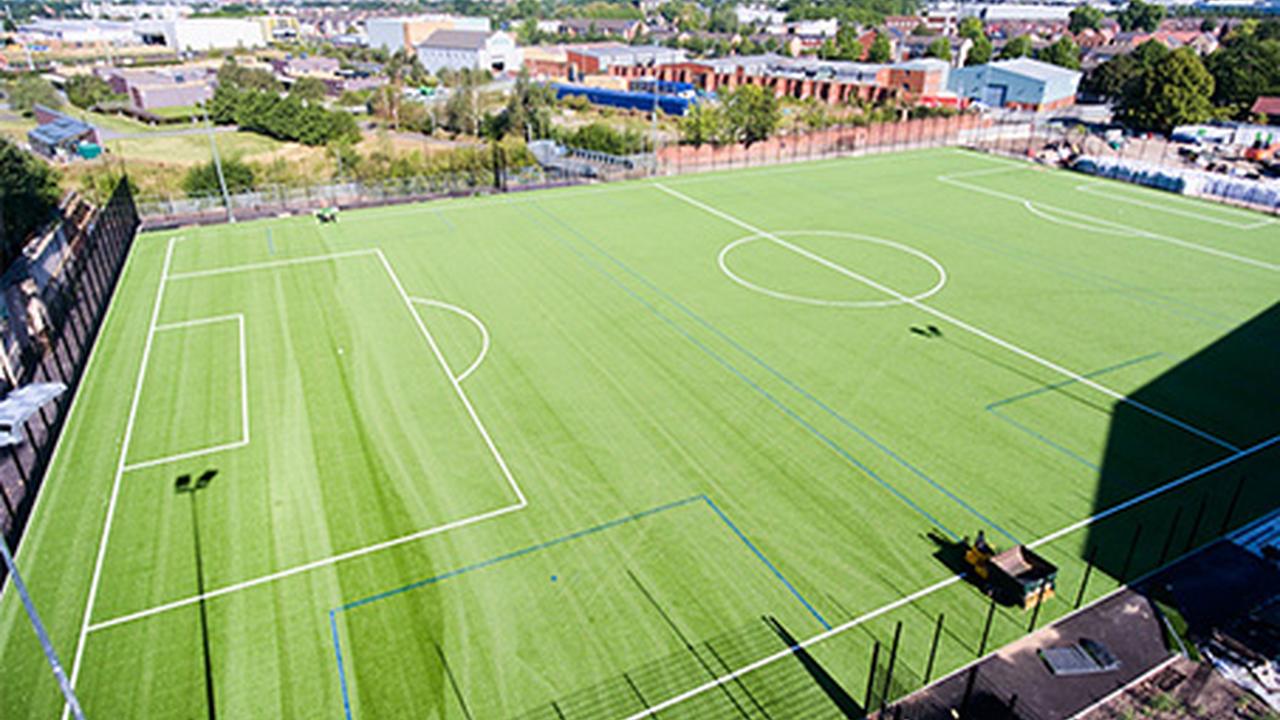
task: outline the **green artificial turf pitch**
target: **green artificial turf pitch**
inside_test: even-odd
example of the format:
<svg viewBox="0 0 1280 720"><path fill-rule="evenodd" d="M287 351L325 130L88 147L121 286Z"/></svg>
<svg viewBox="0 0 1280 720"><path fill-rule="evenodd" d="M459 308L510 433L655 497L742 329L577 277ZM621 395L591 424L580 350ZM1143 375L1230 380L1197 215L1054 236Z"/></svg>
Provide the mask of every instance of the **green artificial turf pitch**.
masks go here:
<svg viewBox="0 0 1280 720"><path fill-rule="evenodd" d="M90 717L204 718L210 693L222 718L623 718L657 705L663 718L834 716L864 700L874 641L887 657L895 625L904 622L891 696L922 681L936 617L947 615L932 676L965 664L980 648L987 598L954 575L947 544L982 529L998 547L1029 541L1062 569L1040 624L1071 611L1088 554L1097 562L1086 600L1217 534L1230 504L1235 526L1274 507L1278 425L1275 338L1280 226L1261 215L992 157L946 149L344 213L336 225L299 217L144 234L134 247L19 556L32 592ZM54 717L61 701L15 593L7 592L0 615L1 718ZM1029 614L998 608L987 650L1024 633ZM202 490L176 492L175 477L217 471ZM718 685L717 677L772 657ZM1081 522L1136 497L1097 523Z"/></svg>

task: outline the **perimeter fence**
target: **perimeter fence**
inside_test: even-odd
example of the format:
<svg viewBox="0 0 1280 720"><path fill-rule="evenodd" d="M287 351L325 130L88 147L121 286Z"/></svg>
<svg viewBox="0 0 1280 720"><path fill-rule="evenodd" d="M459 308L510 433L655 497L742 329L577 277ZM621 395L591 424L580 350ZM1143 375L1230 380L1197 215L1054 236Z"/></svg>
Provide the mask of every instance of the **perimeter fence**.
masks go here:
<svg viewBox="0 0 1280 720"><path fill-rule="evenodd" d="M4 430L19 441L3 450L7 458L0 466L0 530L15 548L42 485L53 451L82 376L140 222L128 184L121 182L102 208L95 208L74 194L62 200L56 223L27 244L19 257L0 278L0 388L4 393L34 383L61 383L67 390L28 417L12 416L0 418ZM0 566L0 581L6 574Z"/></svg>

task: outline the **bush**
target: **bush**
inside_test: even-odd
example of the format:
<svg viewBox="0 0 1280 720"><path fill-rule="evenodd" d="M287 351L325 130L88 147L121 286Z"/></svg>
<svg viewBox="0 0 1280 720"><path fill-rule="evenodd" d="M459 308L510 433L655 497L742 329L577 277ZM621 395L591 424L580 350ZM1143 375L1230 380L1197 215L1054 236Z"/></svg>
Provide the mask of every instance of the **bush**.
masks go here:
<svg viewBox="0 0 1280 720"><path fill-rule="evenodd" d="M239 89L229 85L219 85L210 104L211 117L217 124L237 124L243 129L266 135L277 139L301 142L308 145L321 145L344 139L358 139L360 133L354 118L343 110L330 111L317 103L305 101L294 96L280 97L277 93L267 90Z"/></svg>
<svg viewBox="0 0 1280 720"><path fill-rule="evenodd" d="M190 197L202 197L220 194L221 190L216 165L212 161L190 168L182 182L182 188ZM255 181L255 175L252 168L237 158L227 158L222 161L222 169L228 192L233 194L253 189Z"/></svg>
<svg viewBox="0 0 1280 720"><path fill-rule="evenodd" d="M88 109L98 104L120 99L121 96L113 92L110 85L104 80L91 74L72 76L67 82L66 89L67 98L71 104L82 109Z"/></svg>
<svg viewBox="0 0 1280 720"><path fill-rule="evenodd" d="M55 109L61 107L63 103L62 98L54 87L47 81L37 75L23 75L10 85L8 89L10 109L25 116L32 116L34 105L41 105Z"/></svg>
<svg viewBox="0 0 1280 720"><path fill-rule="evenodd" d="M622 156L640 153L647 150L646 140L639 132L629 129L618 130L605 123L594 122L569 132L559 131L556 137L560 143L567 146Z"/></svg>

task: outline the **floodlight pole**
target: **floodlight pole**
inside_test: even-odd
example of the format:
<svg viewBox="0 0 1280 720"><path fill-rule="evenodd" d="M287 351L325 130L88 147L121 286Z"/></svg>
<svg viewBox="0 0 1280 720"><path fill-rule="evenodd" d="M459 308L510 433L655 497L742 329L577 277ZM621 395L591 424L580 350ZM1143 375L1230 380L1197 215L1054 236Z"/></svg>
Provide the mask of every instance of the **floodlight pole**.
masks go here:
<svg viewBox="0 0 1280 720"><path fill-rule="evenodd" d="M204 113L205 125L211 146L214 163L229 223L236 223L232 207L216 141L206 103L202 107Z"/></svg>
<svg viewBox="0 0 1280 720"><path fill-rule="evenodd" d="M8 570L10 580L22 602L41 645L49 665L64 697L71 716L77 720L84 720L84 715L71 683L63 668L49 637L19 573L15 562L3 533L0 533L0 553Z"/></svg>

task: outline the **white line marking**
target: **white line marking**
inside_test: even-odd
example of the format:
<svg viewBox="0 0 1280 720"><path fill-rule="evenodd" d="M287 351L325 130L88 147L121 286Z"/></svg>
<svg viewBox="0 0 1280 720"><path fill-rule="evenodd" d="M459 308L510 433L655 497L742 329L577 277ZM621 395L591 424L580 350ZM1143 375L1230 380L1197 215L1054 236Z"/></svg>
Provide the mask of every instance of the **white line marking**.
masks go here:
<svg viewBox="0 0 1280 720"><path fill-rule="evenodd" d="M484 521L525 508L529 503L459 383L466 375L455 377L449 368L435 340L413 306L413 299L409 297L399 279L380 249L374 249L368 253L377 256L423 336L469 414L517 499L516 503L480 514L439 525L327 557L297 565L277 572L240 582L118 617L87 625L86 633L104 629L190 605L205 599L217 597L265 584L319 568L332 565L434 535Z"/></svg>
<svg viewBox="0 0 1280 720"><path fill-rule="evenodd" d="M1213 217L1205 213L1178 209L1161 203L1145 201L1134 197L1132 192L1120 190L1116 187L1099 182L1078 184L1075 189L1081 192L1111 200L1130 204L1177 216L1198 220L1240 230L1253 230L1272 224L1275 220L1271 218L1255 219L1250 223L1233 222ZM1179 199L1190 205L1185 196L1169 193L1169 199ZM1230 206L1223 206L1224 210L1236 210ZM1131 185L1136 188L1145 187L1140 185ZM1205 210L1217 209L1212 207Z"/></svg>
<svg viewBox="0 0 1280 720"><path fill-rule="evenodd" d="M100 346L113 310L117 305L116 300L119 296L124 277L134 257L131 246L114 285L103 320L91 347L82 378L87 378L94 359ZM69 427L74 412L80 404L84 382L75 392L63 428ZM45 476L50 478L64 443L60 439L55 444ZM41 500L50 492L39 492L36 496L29 519L29 523L35 523L36 512L41 505ZM15 565L20 560L22 551L27 544L22 542L14 553ZM2 602L6 591L11 583L6 582L0 589L0 602ZM138 242L136 233L134 243ZM178 241L182 238L170 238Z"/></svg>
<svg viewBox="0 0 1280 720"><path fill-rule="evenodd" d="M1272 271L1280 271L1280 265L1183 240L1174 237L1124 225L1085 214L1068 210L1037 201L1037 205L1052 212L1079 218L1092 222L1110 226L1129 233L1134 236L1174 245L1199 252ZM938 181L965 189L1021 204L1027 202L1029 198L1008 193L957 180L958 174L945 174L936 176ZM1008 165L1023 166L979 155L981 159Z"/></svg>
<svg viewBox="0 0 1280 720"><path fill-rule="evenodd" d="M168 280L182 280L200 278L258 270L274 269L282 267L320 262L350 257L376 254L376 248L300 257L276 261L271 261L219 268L176 273L170 276Z"/></svg>
<svg viewBox="0 0 1280 720"><path fill-rule="evenodd" d="M625 720L643 720L689 699L779 660L789 657L798 649L805 649L956 583L962 579L963 575L953 575L930 586L859 616L800 642L792 648L781 650L649 707L645 710L629 716ZM1230 455L1125 502L1077 522L1031 543L1031 547L1038 547L1071 532L1095 523L1127 508L1179 487L1209 473L1280 443L1280 434Z"/></svg>
<svg viewBox="0 0 1280 720"><path fill-rule="evenodd" d="M128 450L139 405L144 380L172 260L175 242L172 238L167 245L161 274L154 299L152 312L145 340L141 362L138 371L112 486L89 589L74 657L70 683L75 687L83 658L83 653L106 554L107 544L115 513ZM63 720L68 717L70 705L64 703L62 715Z"/></svg>
<svg viewBox="0 0 1280 720"><path fill-rule="evenodd" d="M441 308L462 316L474 324L481 334L482 344L480 351L471 364L461 374L456 376L457 382L461 383L477 369L486 356L490 346L490 336L486 326L472 313L458 306L438 300L416 297L412 297L413 302Z"/></svg>
<svg viewBox="0 0 1280 720"><path fill-rule="evenodd" d="M233 320L237 321L239 346L238 353L241 396L241 413L242 431L240 440L153 459L127 464L123 470L127 472L162 465L243 447L250 443L249 405L247 375L247 351L244 315L239 313L209 317L160 325L153 329L157 332L184 329Z"/></svg>
<svg viewBox="0 0 1280 720"><path fill-rule="evenodd" d="M947 313L901 294L895 290L831 261L804 248L659 183L655 183L655 187L691 205L751 232L767 238L779 245L871 287L1020 356L1111 397L1132 406L1214 444L1229 450L1238 451L1238 447L1190 424L1124 395L1064 367L1013 344Z"/></svg>
<svg viewBox="0 0 1280 720"><path fill-rule="evenodd" d="M893 299L874 301L827 300L785 293L754 284L741 277L728 267L727 258L733 249L743 244L760 239L767 239L759 234L738 239L725 246L718 255L717 261L721 271L736 283L746 288L778 299L819 306L851 308L862 308L885 307L903 304L901 300ZM938 275L936 285L910 298L918 301L928 298L941 290L947 282L947 274L944 267L932 257L921 251L907 245L871 236L835 231L813 230L777 232L778 236L792 236L799 235L849 238L878 244L902 251L922 259L934 268Z"/></svg>
<svg viewBox="0 0 1280 720"><path fill-rule="evenodd" d="M214 598L273 582L295 575L319 568L332 565L427 537L491 519L523 508L526 504L516 503L492 511L462 519L328 557L298 565L267 575L207 591L202 595L194 595L154 607L102 621L91 625L87 631L94 632L152 616L197 603L204 599Z"/></svg>
<svg viewBox="0 0 1280 720"><path fill-rule="evenodd" d="M1100 233L1123 237L1135 237L1133 233L1127 231L1110 228L1105 225L1091 225L1069 220L1065 220L1040 209L1032 201L1028 200L1024 202L1025 209L1032 214L1046 221L1087 232Z"/></svg>

